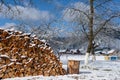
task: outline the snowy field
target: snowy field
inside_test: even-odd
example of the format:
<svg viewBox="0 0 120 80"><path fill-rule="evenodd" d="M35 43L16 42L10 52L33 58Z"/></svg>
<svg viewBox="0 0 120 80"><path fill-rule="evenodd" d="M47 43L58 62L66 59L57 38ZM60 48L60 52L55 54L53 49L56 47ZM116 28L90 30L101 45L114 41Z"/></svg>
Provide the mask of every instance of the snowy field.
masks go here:
<svg viewBox="0 0 120 80"><path fill-rule="evenodd" d="M64 55L62 56L61 57L61 61L63 62L63 66L67 71L67 60L70 59L74 58L80 60L80 74L76 74L70 75L72 74L61 76L52 76L48 77L38 76L28 77L18 78L4 79L7 80L120 80L120 61L107 61L103 60L103 57L100 58L98 57L97 61L93 62L90 61L89 66L90 67L86 69L82 66L84 65L83 62L84 64L83 58L84 60L84 56L80 56L76 55L73 57L74 56Z"/></svg>

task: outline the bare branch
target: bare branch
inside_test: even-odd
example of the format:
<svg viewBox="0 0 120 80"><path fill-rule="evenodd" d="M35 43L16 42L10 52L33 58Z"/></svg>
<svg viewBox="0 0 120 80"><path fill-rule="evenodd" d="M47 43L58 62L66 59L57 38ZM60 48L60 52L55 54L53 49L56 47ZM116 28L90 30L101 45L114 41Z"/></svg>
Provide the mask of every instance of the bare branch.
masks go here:
<svg viewBox="0 0 120 80"><path fill-rule="evenodd" d="M120 17L120 13L119 15L114 15L109 18L110 19L105 20L105 21L102 25L101 23L101 27L95 32L94 37L96 37L96 36L104 27L108 22L115 18Z"/></svg>
<svg viewBox="0 0 120 80"><path fill-rule="evenodd" d="M84 14L88 19L90 19L89 15L85 12L81 10L74 8L69 8L75 11L77 11Z"/></svg>
<svg viewBox="0 0 120 80"><path fill-rule="evenodd" d="M105 0L105 1L95 6L94 9L96 9L98 7L102 6L104 4L110 2L108 1L113 1L111 0Z"/></svg>
<svg viewBox="0 0 120 80"><path fill-rule="evenodd" d="M89 37L83 24L82 26L82 30L83 28L82 32L86 35L87 39L89 39Z"/></svg>

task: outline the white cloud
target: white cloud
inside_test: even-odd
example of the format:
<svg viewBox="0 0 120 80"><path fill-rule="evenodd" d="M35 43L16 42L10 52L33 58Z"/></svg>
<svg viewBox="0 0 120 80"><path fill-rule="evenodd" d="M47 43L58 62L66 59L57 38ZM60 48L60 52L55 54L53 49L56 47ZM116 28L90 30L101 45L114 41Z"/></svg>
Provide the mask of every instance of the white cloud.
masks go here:
<svg viewBox="0 0 120 80"><path fill-rule="evenodd" d="M44 21L49 20L54 17L53 16L52 14L51 14L47 11L42 11L35 8L30 7L16 6L11 5L11 9L9 10L4 4L1 9L2 9L2 13L1 11L0 15L2 18L5 14L5 17L13 18L12 17L15 19L26 21L26 20L31 21L33 21L46 20Z"/></svg>
<svg viewBox="0 0 120 80"><path fill-rule="evenodd" d="M14 23L5 23L5 25L1 26L0 27L4 29L7 29L16 30L15 26L17 25Z"/></svg>
<svg viewBox="0 0 120 80"><path fill-rule="evenodd" d="M79 9L83 11L88 11L89 9L89 5L85 4L82 2L77 2L73 4L71 4L75 7L73 8Z"/></svg>
<svg viewBox="0 0 120 80"><path fill-rule="evenodd" d="M83 13L81 13L72 9L68 8L70 9L66 8L66 9L62 11L64 12L62 12L64 16L63 19L67 21L73 21L74 19L74 21L80 18L85 18L85 14L84 16ZM82 11L86 13L89 13L89 5L85 4L81 2L77 2L73 4L71 4L72 8L76 9L80 9L78 10Z"/></svg>

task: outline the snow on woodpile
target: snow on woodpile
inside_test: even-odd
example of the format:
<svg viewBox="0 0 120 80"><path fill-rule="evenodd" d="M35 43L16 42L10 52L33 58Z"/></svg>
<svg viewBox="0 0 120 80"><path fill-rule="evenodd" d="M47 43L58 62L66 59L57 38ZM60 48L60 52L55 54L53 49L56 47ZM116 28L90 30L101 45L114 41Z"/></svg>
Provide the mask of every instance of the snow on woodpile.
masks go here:
<svg viewBox="0 0 120 80"><path fill-rule="evenodd" d="M62 68L62 64L53 53L52 49L45 42L41 41L40 40L33 37L29 34L24 34L20 32L8 31L7 31L0 29L0 77L1 79L8 78L18 77L31 76L41 75L45 76L49 76L62 75L66 74L66 71Z"/></svg>

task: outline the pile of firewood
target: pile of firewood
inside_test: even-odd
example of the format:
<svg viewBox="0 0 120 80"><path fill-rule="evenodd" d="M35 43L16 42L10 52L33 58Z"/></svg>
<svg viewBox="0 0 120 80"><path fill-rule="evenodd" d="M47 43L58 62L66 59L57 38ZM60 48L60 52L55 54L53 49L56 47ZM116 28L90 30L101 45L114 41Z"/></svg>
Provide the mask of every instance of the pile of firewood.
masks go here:
<svg viewBox="0 0 120 80"><path fill-rule="evenodd" d="M62 64L53 53L52 49L49 46L49 45L42 41L41 41L34 36L32 36L29 34L24 34L20 32L11 31L5 30L0 29L0 77L1 79L8 78L30 76L42 75L47 76L63 75L67 73L66 72L62 67Z"/></svg>

